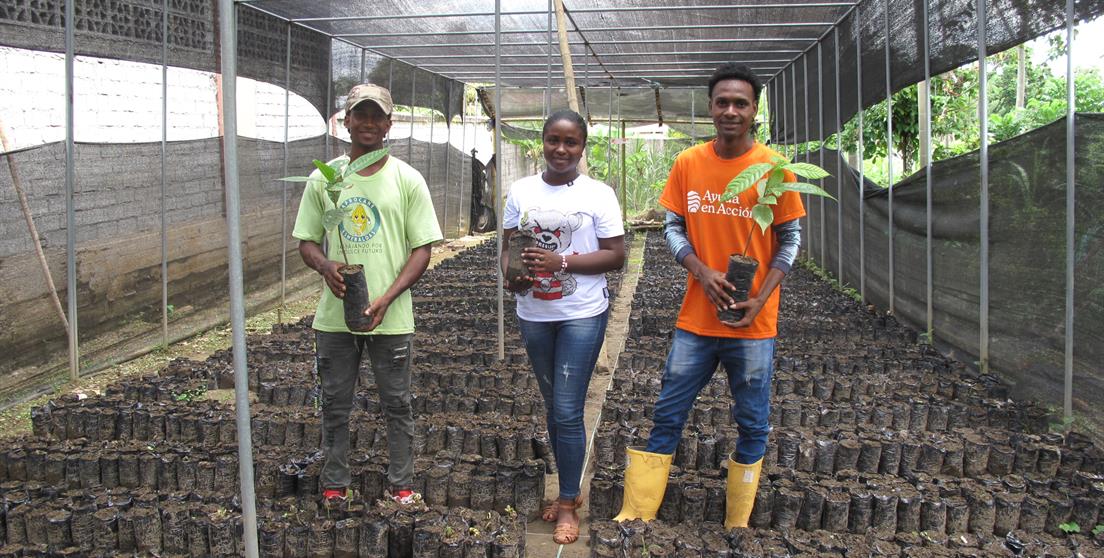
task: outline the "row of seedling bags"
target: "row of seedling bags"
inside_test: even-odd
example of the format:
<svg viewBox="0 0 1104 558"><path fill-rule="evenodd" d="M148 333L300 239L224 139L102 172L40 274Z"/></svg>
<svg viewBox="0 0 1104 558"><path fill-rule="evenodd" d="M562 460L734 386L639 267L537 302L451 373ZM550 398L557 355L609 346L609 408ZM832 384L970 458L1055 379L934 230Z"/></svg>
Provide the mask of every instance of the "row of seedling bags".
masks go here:
<svg viewBox="0 0 1104 558"><path fill-rule="evenodd" d="M190 493L161 493L117 489L56 494L43 491L5 494L0 557L35 556L116 556L121 554L204 558L244 556L242 519L236 501ZM354 503L339 509L319 509L316 504L292 499L258 501L258 538L262 556L305 558L317 556L391 558L512 558L524 556L525 520L515 513L416 505L400 508L386 501L372 507Z"/></svg>
<svg viewBox="0 0 1104 558"><path fill-rule="evenodd" d="M207 447L236 442L236 424L232 409L212 402L129 404L110 398L94 398L74 404L60 403L39 409L31 416L35 435L57 439L126 440L130 439L192 443ZM490 437L496 440L504 436L515 439L520 446L525 443L523 438L534 440L543 438L544 420L535 411L543 408L539 402L529 402L530 412L526 414L497 413L492 411L478 414L463 406L450 406L433 413L425 413L429 406L413 405L421 419L416 421L416 434L439 435L443 432L449 435L448 447L463 445L471 448L475 441ZM318 409L306 408L272 407L258 405L252 408L252 435L255 443L284 444L294 447L316 447L321 435L321 418ZM355 447L363 437L369 444L377 444L382 419L378 411L353 409L350 427ZM487 400L473 399L475 411ZM516 401L511 407L519 410L525 401ZM528 449L519 447L518 455L527 455Z"/></svg>
<svg viewBox="0 0 1104 558"><path fill-rule="evenodd" d="M702 527L685 524L673 524L660 520L650 522L632 521L618 523L607 520L591 522L589 529L592 558L677 558L827 556L925 557L1002 556L1071 556L1082 548L1072 545L1070 540L1040 533L1030 534L1013 531L1004 536L982 536L967 534L952 537L929 532L898 533L888 540L874 539L867 536L818 531L750 529L725 532L718 526L706 525Z"/></svg>
<svg viewBox="0 0 1104 558"><path fill-rule="evenodd" d="M1006 432L986 429L977 430L964 427L942 433L916 433L878 429L861 429L849 431L835 429L775 428L771 432L764 461L766 466L828 475L846 470L908 477L916 473L975 478L1013 474L1056 480L1069 479L1079 472L1097 475L1104 473L1104 452L1081 435L1071 434L1067 437L1055 433L1046 435L1020 434L1008 436ZM736 446L738 432L734 425L715 427L696 422L697 426L685 429L674 457L674 464L685 468L720 469ZM616 466L624 461L625 448L645 444L651 425L649 420L625 423L601 422L594 444L594 460L600 466Z"/></svg>

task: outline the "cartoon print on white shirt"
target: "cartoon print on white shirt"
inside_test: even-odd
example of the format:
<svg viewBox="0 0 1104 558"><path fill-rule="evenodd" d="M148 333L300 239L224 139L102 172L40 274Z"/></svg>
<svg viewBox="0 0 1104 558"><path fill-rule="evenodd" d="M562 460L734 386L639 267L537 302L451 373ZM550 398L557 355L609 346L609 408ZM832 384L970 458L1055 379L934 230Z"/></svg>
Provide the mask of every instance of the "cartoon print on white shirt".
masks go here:
<svg viewBox="0 0 1104 558"><path fill-rule="evenodd" d="M583 214L577 213L566 215L558 211L534 208L525 212L520 220L519 229L535 239L536 246L559 254L570 254L572 234L582 226ZM552 273L542 272L535 273L532 291L534 298L541 300L556 300L572 295L576 290L577 282L571 273L557 271Z"/></svg>

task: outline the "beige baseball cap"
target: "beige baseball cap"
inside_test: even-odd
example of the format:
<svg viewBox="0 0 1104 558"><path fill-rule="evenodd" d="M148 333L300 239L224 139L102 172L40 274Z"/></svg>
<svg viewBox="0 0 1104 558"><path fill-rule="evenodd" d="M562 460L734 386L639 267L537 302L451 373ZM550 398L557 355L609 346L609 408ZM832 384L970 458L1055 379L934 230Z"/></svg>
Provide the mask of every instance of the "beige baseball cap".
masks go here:
<svg viewBox="0 0 1104 558"><path fill-rule="evenodd" d="M378 85L367 83L355 85L348 93L345 104L346 115L357 105L364 101L371 101L376 103L390 117L393 107L391 95L387 89Z"/></svg>

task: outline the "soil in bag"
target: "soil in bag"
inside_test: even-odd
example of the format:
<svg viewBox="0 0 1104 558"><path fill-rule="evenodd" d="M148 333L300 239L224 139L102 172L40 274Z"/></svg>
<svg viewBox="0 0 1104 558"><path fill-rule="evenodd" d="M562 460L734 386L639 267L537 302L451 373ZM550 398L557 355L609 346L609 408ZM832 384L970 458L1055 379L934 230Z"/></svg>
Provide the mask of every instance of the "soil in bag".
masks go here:
<svg viewBox="0 0 1104 558"><path fill-rule="evenodd" d="M362 265L345 265L338 268L346 288L345 295L342 299L346 326L352 331L367 331L372 319L363 313L369 308L370 300Z"/></svg>
<svg viewBox="0 0 1104 558"><path fill-rule="evenodd" d="M729 293L734 301L743 301L748 299L751 285L759 264L758 260L738 254L732 254L729 259L728 268L725 278L736 288ZM722 321L736 322L742 319L745 313L744 309L736 310L718 310L718 319Z"/></svg>

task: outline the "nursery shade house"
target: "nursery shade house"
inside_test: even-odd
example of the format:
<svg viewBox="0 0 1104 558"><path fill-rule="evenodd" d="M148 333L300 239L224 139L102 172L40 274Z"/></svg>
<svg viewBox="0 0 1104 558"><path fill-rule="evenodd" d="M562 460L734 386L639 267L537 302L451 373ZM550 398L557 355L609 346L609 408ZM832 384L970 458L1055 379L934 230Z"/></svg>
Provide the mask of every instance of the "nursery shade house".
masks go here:
<svg viewBox="0 0 1104 558"><path fill-rule="evenodd" d="M504 154L501 129L515 122L537 120L574 100L591 125L607 124L611 140L627 125L660 123L699 141L713 135L705 83L716 66L732 60L750 66L766 85L759 103L771 146L797 160L813 162L833 174L819 182L836 199L806 198L802 254L875 308L924 334L941 352L1009 383L1013 394L1102 427L1104 340L1104 116L1074 112L1073 49L1068 49L1069 105L1065 118L1018 137L989 145L985 58L1060 29L1070 45L1075 24L1104 15L1104 3L1092 0L864 0L860 1L578 0L445 1L121 0L111 2L0 0L0 43L8 57L27 52L54 53L59 96L48 101L59 137L8 145L22 122L0 121L5 156L0 162L0 277L4 277L0 339L11 359L0 367L0 390L24 393L51 382L58 369L74 377L93 372L146 346L186 338L230 315L241 487L254 484L249 416L245 316L247 308L282 301L288 289L314 285L316 277L303 271L290 232L302 186L277 181L341 153L342 95L356 82L385 85L408 116L395 118L389 148L425 175L445 237L464 236L488 213L500 225L504 164L488 173L487 154L472 151L467 90L476 87L481 125L494 127L494 153ZM832 137L848 123L868 109L898 91L967 64L980 64L979 151L932 163L930 134L921 133L921 169L909 176L892 176L886 189L868 181L860 153L854 168ZM84 130L104 106L88 84L99 68L126 63L154 69L151 124L161 138L117 142ZM185 72L206 72L217 109L211 133L180 137L173 116L194 120L203 82L186 80ZM241 502L246 554L257 552L253 493L247 488ZM324 117L324 126L295 128L292 96ZM496 356L504 360L507 312L499 295ZM931 130L931 107L920 107L920 130ZM257 123L274 114L280 124L266 132ZM892 138L893 118L880 123ZM265 86L280 92L263 98Z"/></svg>

